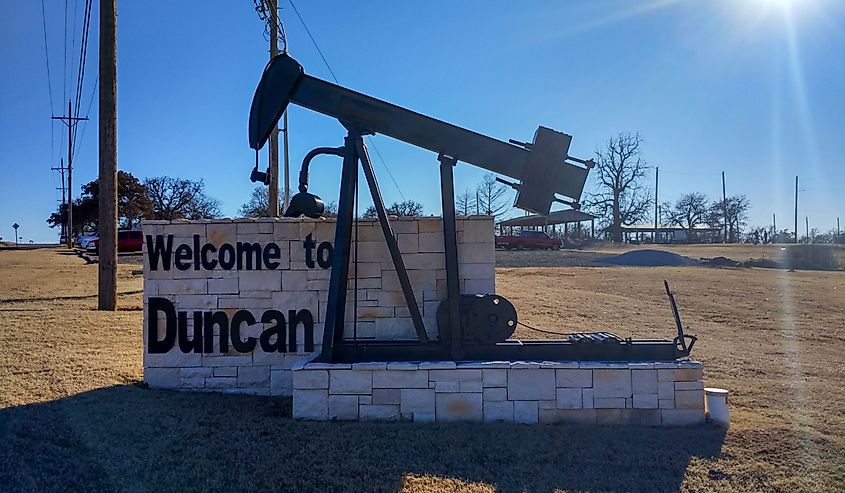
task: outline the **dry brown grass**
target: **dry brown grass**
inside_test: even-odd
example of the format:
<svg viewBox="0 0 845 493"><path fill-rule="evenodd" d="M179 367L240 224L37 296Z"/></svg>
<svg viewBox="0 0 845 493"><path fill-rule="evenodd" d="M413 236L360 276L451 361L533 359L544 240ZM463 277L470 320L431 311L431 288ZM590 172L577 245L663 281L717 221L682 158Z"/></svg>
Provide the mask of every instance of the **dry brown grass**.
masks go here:
<svg viewBox="0 0 845 493"><path fill-rule="evenodd" d="M689 330L701 337L693 355L705 362L707 384L731 389L732 427L724 437L714 428L668 429L463 424L445 425L298 422L290 419L289 401L265 398L152 391L135 384L141 377L141 283L137 265L120 266L120 310L116 313L96 312L96 267L59 250L0 251L0 491L89 490L221 491L242 490L329 491L672 491L845 491L845 397L841 391L845 369L845 273L689 268L499 268L498 291L515 302L524 322L552 330L612 330L621 335L671 335L674 325L660 285L665 277L671 282ZM518 337L542 336L522 327Z"/></svg>

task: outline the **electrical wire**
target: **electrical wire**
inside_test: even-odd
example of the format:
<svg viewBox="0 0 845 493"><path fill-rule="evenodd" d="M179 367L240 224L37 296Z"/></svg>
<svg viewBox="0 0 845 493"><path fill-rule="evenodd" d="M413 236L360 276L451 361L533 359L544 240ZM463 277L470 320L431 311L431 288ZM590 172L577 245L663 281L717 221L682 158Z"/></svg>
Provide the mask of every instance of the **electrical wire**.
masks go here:
<svg viewBox="0 0 845 493"><path fill-rule="evenodd" d="M99 80L99 74L95 80L95 83L91 93L91 96L89 100L89 104L85 114L86 118L89 117L94 97L97 93L97 89ZM81 145L84 139L85 131L87 127L88 120L83 120L82 127L80 133L79 141L77 143L75 138L74 154L76 149L76 144Z"/></svg>
<svg viewBox="0 0 845 493"><path fill-rule="evenodd" d="M48 89L50 100L51 114L54 114L54 105L52 91L51 77L49 60L48 47L47 37L46 32L46 17L44 0L41 0L42 12L42 19L43 35L45 54L46 65L47 69L48 85Z"/></svg>
<svg viewBox="0 0 845 493"><path fill-rule="evenodd" d="M528 325L522 322L518 321L517 324L527 328L534 331L546 334L553 335L563 336L567 336L572 333L563 333L550 331L542 329L539 329Z"/></svg>
<svg viewBox="0 0 845 493"><path fill-rule="evenodd" d="M339 85L340 83L324 54L315 39L296 6L292 0L288 0L315 48L323 61L335 83ZM407 200L391 171L372 138L367 136L367 140L372 147L379 159L381 163L403 200Z"/></svg>

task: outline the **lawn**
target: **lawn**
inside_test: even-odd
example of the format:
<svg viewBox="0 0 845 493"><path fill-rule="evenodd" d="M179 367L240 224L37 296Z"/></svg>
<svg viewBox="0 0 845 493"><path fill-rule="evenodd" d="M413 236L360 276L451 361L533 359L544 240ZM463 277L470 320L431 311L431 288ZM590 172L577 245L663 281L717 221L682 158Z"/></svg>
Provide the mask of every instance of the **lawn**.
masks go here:
<svg viewBox="0 0 845 493"><path fill-rule="evenodd" d="M705 363L705 384L731 389L732 426L726 434L710 426L672 429L469 424L321 423L292 421L289 399L182 393L144 389L141 381L141 278L138 264L120 265L119 310L115 313L96 312L96 267L61 249L0 250L0 484L0 491L231 491L544 491L845 491L845 273L754 269L587 267L507 267L497 270L497 290L516 304L522 322L551 331L610 330L622 335L670 337L674 328L661 280L669 279L690 332L700 336L693 355ZM544 337L526 328L519 328L518 338Z"/></svg>

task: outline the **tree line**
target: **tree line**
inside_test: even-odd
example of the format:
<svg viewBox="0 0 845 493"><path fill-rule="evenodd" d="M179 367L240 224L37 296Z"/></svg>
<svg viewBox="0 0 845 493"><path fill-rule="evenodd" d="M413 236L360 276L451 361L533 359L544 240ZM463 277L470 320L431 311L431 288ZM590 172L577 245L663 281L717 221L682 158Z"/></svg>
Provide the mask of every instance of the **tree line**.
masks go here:
<svg viewBox="0 0 845 493"><path fill-rule="evenodd" d="M118 170L118 220L120 228L132 228L137 227L141 219L160 219L164 220L214 218L221 217L220 201L208 195L203 181L164 176L147 178L142 182L130 173ZM95 180L83 185L81 196L72 202L74 221L72 234L76 235L85 230L96 230L98 223L99 183ZM67 223L67 204L62 204L46 219L51 228Z"/></svg>

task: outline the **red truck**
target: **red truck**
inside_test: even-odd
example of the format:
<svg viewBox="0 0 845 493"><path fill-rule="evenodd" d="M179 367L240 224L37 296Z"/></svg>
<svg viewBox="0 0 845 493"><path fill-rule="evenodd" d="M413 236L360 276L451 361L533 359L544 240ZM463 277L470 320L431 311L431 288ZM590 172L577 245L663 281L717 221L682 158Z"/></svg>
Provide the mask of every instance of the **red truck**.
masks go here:
<svg viewBox="0 0 845 493"><path fill-rule="evenodd" d="M118 251L123 252L132 252L141 251L143 247L143 238L142 231L138 230L119 230L117 233L117 243ZM98 247L99 239L92 241L89 250L98 251Z"/></svg>
<svg viewBox="0 0 845 493"><path fill-rule="evenodd" d="M522 230L518 236L511 236L503 235L495 237L495 244L497 248L503 248L507 250L514 249L520 250L527 249L550 249L557 250L561 248L562 244L562 240L558 238L552 238L542 231Z"/></svg>

